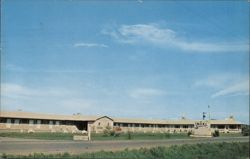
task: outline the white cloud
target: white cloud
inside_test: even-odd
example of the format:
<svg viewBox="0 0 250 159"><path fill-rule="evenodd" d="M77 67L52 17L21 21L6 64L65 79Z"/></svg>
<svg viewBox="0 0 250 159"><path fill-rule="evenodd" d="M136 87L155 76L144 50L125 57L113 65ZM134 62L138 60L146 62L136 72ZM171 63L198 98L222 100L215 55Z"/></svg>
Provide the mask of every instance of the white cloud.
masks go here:
<svg viewBox="0 0 250 159"><path fill-rule="evenodd" d="M136 89L129 92L129 95L133 98L147 98L152 97L165 95L165 91L159 90L160 89L146 88L138 88L140 89Z"/></svg>
<svg viewBox="0 0 250 159"><path fill-rule="evenodd" d="M57 89L57 90L51 88L49 89L35 89L26 87L18 84L8 83L2 83L1 86L1 96L12 98L27 98L36 97L40 97L49 96L47 97L56 96L63 96L67 94L68 94L66 90L61 90Z"/></svg>
<svg viewBox="0 0 250 159"><path fill-rule="evenodd" d="M159 25L155 24L137 24L135 25L122 25L119 27L112 30L111 31L106 29L102 30L102 33L110 36L118 41L122 43L134 44L139 43L149 43L159 47L166 48L172 47L181 49L182 50L196 52L227 52L244 51L248 51L250 46L246 43L241 43L235 42L227 43L223 42L219 43L207 42L208 43L203 42L193 41L184 40L184 37L182 37L178 36L176 32L173 30L166 28L161 28Z"/></svg>
<svg viewBox="0 0 250 159"><path fill-rule="evenodd" d="M194 82L194 86L197 87L203 87L218 88L222 88L233 83L235 83L241 81L241 80L247 78L244 76L239 74L235 74L225 73L224 74L220 74L210 75L210 76L203 79L198 80Z"/></svg>
<svg viewBox="0 0 250 159"><path fill-rule="evenodd" d="M1 86L1 96L12 97L20 97L29 96L33 96L37 94L37 92L33 90L31 90L23 86L16 84L6 83L2 83Z"/></svg>
<svg viewBox="0 0 250 159"><path fill-rule="evenodd" d="M81 111L86 110L86 108L93 108L95 105L95 101L83 98L79 96L79 92L66 89L62 88L54 88L50 87L44 88L33 88L18 84L8 83L2 83L1 86L1 106L6 109L21 109L27 111L36 111L40 109L44 111L66 111L70 112ZM60 108L60 110L57 109ZM71 109L74 108L73 110Z"/></svg>
<svg viewBox="0 0 250 159"><path fill-rule="evenodd" d="M75 47L99 47L108 48L108 46L104 44L94 43L89 43L79 42L81 43L76 43L72 45Z"/></svg>
<svg viewBox="0 0 250 159"><path fill-rule="evenodd" d="M248 75L231 73L224 73L219 74L215 74L203 79L195 81L194 84L195 87L203 87L207 89L208 91L209 89L213 90L215 93L212 94L211 97L214 98L222 96L231 96L248 95L249 93L249 79ZM216 89L217 91L216 93L215 91Z"/></svg>
<svg viewBox="0 0 250 159"><path fill-rule="evenodd" d="M227 87L215 93L211 96L213 98L221 96L232 96L245 95L249 95L249 80L244 80L246 81L243 81L239 83L237 83L233 85Z"/></svg>

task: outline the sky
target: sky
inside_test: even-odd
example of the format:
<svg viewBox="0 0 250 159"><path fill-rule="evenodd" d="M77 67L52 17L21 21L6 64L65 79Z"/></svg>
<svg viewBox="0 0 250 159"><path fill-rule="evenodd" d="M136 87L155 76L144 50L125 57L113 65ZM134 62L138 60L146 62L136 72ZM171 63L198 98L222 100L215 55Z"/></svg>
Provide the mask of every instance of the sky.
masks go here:
<svg viewBox="0 0 250 159"><path fill-rule="evenodd" d="M18 110L33 112L61 114L67 114L80 113L84 115L105 115L113 117L156 119L178 119L184 116L190 119L202 119L202 112L210 113L211 119L223 119L232 115L241 122L249 124L249 3L245 1L207 1L203 2L193 1L150 1L142 0L120 1L50 0L2 0L1 9L1 110L13 111Z"/></svg>

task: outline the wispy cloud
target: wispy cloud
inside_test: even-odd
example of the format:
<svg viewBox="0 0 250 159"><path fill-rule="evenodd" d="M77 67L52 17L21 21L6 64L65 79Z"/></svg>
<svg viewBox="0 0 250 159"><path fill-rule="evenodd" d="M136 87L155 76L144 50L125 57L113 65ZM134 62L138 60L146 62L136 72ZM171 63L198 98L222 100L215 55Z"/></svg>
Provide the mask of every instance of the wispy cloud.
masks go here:
<svg viewBox="0 0 250 159"><path fill-rule="evenodd" d="M35 96L39 94L41 94L34 90L28 88L21 85L9 83L2 83L1 86L1 96L12 98L23 98L33 96Z"/></svg>
<svg viewBox="0 0 250 159"><path fill-rule="evenodd" d="M134 25L122 25L118 27L110 29L104 29L103 28L102 33L110 36L120 42L123 43L131 44L146 43L152 44L159 47L166 48L177 48L185 51L200 52L231 52L248 51L249 47L248 43L234 42L227 43L225 42L202 42L185 40L185 37L182 37L177 34L174 30L167 28L163 28L159 26L161 25L155 24L136 24Z"/></svg>
<svg viewBox="0 0 250 159"><path fill-rule="evenodd" d="M195 87L203 87L206 89L210 89L216 92L211 95L211 98L214 98L222 96L231 96L248 95L249 93L249 78L247 75L241 74L226 73L222 74L219 74L211 75L206 78L199 80L195 81L194 84Z"/></svg>
<svg viewBox="0 0 250 159"><path fill-rule="evenodd" d="M233 85L227 87L215 93L211 96L213 98L221 96L232 96L245 95L249 95L249 80L244 80L246 81L243 81L239 83L237 83Z"/></svg>
<svg viewBox="0 0 250 159"><path fill-rule="evenodd" d="M11 109L15 108L22 109L27 111L31 111L44 108L48 110L60 111L62 110L55 110L59 108L60 108L65 111L65 110L69 112L79 111L85 111L87 107L88 108L93 108L95 105L95 101L93 100L82 98L84 97L77 96L78 92L76 92L60 88L33 88L25 86L20 84L8 83L2 83L1 86L1 100L2 98L1 104L4 108ZM72 107L75 109L72 111Z"/></svg>
<svg viewBox="0 0 250 159"><path fill-rule="evenodd" d="M95 43L91 43L79 42L81 43L76 43L72 45L75 47L89 47L87 48L93 47L97 47L108 48L108 46L104 44Z"/></svg>
<svg viewBox="0 0 250 159"><path fill-rule="evenodd" d="M150 88L137 88L139 89L135 89L129 92L129 96L133 98L148 98L157 96L161 96L166 94L166 92L162 90Z"/></svg>
<svg viewBox="0 0 250 159"><path fill-rule="evenodd" d="M231 84L234 83L241 81L241 80L246 78L245 76L241 75L226 73L220 73L222 74L217 74L211 75L205 78L197 80L194 82L194 86L197 87L206 87L215 88L219 89Z"/></svg>
<svg viewBox="0 0 250 159"><path fill-rule="evenodd" d="M27 87L26 87L22 85L10 83L2 83L1 86L1 96L7 97L10 98L25 98L40 97L49 96L47 97L56 96L63 96L68 94L66 90L62 90L46 89L34 89Z"/></svg>

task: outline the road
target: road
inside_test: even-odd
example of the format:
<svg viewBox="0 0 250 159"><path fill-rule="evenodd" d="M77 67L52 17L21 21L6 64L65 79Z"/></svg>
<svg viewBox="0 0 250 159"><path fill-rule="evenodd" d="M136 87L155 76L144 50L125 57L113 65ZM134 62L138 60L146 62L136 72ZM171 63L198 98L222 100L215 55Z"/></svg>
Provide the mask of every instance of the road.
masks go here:
<svg viewBox="0 0 250 159"><path fill-rule="evenodd" d="M79 154L79 153L99 151L101 150L110 151L122 150L126 148L132 149L136 149L142 147L168 146L174 145L189 144L204 143L227 142L249 142L249 137L221 137L217 138L208 138L180 139L158 140L128 140L118 141L120 140L114 141L60 141L46 140L24 139L0 138L0 153L13 154L28 154L36 152L37 153L61 153L66 152L74 154Z"/></svg>

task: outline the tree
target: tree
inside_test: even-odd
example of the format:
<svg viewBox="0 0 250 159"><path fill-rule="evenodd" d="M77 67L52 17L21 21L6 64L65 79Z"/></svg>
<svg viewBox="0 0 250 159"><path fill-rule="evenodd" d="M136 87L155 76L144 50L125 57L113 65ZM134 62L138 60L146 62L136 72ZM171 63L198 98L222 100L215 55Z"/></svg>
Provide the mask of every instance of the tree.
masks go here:
<svg viewBox="0 0 250 159"><path fill-rule="evenodd" d="M242 132L241 132L243 136L249 136L249 134L250 128L249 130L250 125L242 125Z"/></svg>

